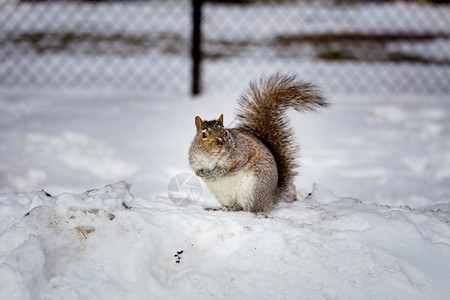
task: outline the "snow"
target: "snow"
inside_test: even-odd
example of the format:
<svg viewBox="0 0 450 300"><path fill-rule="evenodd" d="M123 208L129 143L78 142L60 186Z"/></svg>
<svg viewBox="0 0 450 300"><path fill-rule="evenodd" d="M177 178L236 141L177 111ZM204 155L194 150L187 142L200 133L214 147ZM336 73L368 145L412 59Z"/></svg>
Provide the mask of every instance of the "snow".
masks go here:
<svg viewBox="0 0 450 300"><path fill-rule="evenodd" d="M214 92L196 98L139 91L93 90L0 89L0 293L4 299L386 299L447 299L449 294L450 255L450 105L447 94L421 94L393 93L391 88L408 85L414 66L394 67L382 64L371 66L388 84L384 94L337 94L329 91L326 82L340 82L333 69L358 71L363 64L329 64L308 61L299 63L329 70L328 74L299 74L303 78L317 82L326 92L333 107L316 113L288 112L300 149L300 173L296 180L299 201L281 204L268 214L204 210L220 205L208 189L189 169L187 152L195 132L194 118L198 115L207 121L223 114L225 126L233 127L238 93ZM274 17L274 30L286 33L298 31L315 16L312 29L325 21L335 24L331 17L346 19L338 30L353 28L353 19L362 14L374 14L373 22L363 26L362 30L391 28L392 23L382 19L387 12L402 15L409 9L420 14L422 6L397 4L393 6L373 6L370 11L346 8L333 11L305 6L306 16L297 28L286 27ZM227 17L230 7L208 12L216 17L206 19L209 30L205 34L212 39L220 23L232 24L233 20ZM245 89L247 81L269 71L256 62L237 75L242 85L231 90ZM206 64L206 89L222 81L220 61ZM428 22L397 25L420 30L446 30L448 22L432 24ZM272 66L278 70L294 71L288 60ZM445 88L449 67L443 66L440 81ZM426 71L418 81L427 86L432 79ZM76 19L77 24L96 24L97 19ZM56 63L64 61L70 54L48 57ZM44 12L57 16L59 3ZM358 87L361 82L357 72L349 72ZM28 9L24 4L14 16L18 17ZM448 53L430 52L431 56L447 57ZM228 31L219 35L236 37L237 32ZM173 63L188 59L171 57L168 62ZM124 6L114 3L112 9L119 12ZM435 9L436 14L446 13L447 8ZM27 21L20 29L29 30ZM286 18L292 18L286 5ZM106 6L98 5L95 9L103 10ZM188 8L180 5L177 12ZM143 14L152 12L148 7Z"/></svg>
<svg viewBox="0 0 450 300"><path fill-rule="evenodd" d="M224 114L226 126L232 126L236 100L230 95L207 95L193 99L178 96L162 97L137 93L100 93L77 91L22 91L2 90L0 100L0 191L0 265L1 293L12 299L74 299L219 298L340 299L344 298L445 299L448 293L450 237L449 222L450 168L448 100L444 96L398 95L389 97L369 95L329 95L332 107L319 113L289 113L301 148L301 170L296 182L300 200L292 204L283 203L268 215L261 214L206 211L204 207L215 207L219 205L203 183L196 186L195 177L189 175L187 152L195 132L194 117L199 114L205 119L217 118L220 113ZM192 196L192 187L200 188L201 195ZM174 183L181 188L172 194ZM180 201L177 195L187 196Z"/></svg>
<svg viewBox="0 0 450 300"><path fill-rule="evenodd" d="M207 212L199 204L181 208L165 197L153 198L133 197L128 190L130 186L123 181L82 194L64 193L51 198L42 192L6 194L1 197L2 204L11 208L8 220L2 219L6 227L1 236L1 258L2 294L17 299L29 298L62 299L90 299L199 298L278 298L282 299L311 298L349 298L444 299L448 292L448 264L442 261L448 254L450 237L447 225L449 204L420 209L369 204L350 198L339 198L323 187L315 184L310 197L276 210L268 216L247 213Z"/></svg>

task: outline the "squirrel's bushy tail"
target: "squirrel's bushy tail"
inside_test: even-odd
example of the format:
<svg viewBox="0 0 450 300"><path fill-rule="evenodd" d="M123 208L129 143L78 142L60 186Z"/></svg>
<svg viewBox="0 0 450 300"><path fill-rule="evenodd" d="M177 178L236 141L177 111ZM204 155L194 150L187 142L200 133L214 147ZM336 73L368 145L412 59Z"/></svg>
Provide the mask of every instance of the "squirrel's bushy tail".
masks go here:
<svg viewBox="0 0 450 300"><path fill-rule="evenodd" d="M240 109L238 113L238 118L240 122L240 128L248 130L260 138L271 151L277 163L278 173L278 184L280 189L286 191L293 183L294 178L297 173L295 169L297 166L296 160L297 152L297 147L294 142L293 132L285 115L285 111L290 108L300 111L314 110L319 107L329 105L322 96L317 87L312 84L297 79L295 75L284 75L278 73L267 78L261 78L259 82L250 82L249 89L241 95L239 101Z"/></svg>

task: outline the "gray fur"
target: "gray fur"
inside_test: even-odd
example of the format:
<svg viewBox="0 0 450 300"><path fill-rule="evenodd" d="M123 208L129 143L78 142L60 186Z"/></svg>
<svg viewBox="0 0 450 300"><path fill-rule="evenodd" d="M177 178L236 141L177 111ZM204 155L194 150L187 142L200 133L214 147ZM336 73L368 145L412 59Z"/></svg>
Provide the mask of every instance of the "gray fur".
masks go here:
<svg viewBox="0 0 450 300"><path fill-rule="evenodd" d="M222 116L214 121L203 121L196 117L197 134L191 145L189 153L189 163L198 176L202 177L220 202L226 209L252 211L269 211L281 200L290 202L296 200L296 192L293 182L295 175L297 149L295 145L292 131L284 115L287 108L293 108L299 111L313 110L317 107L329 105L312 84L296 80L296 76L276 74L266 79L261 79L259 84L252 82L249 90L240 97L240 109L238 113L240 124L237 129L227 129L223 127ZM203 132L207 133L207 139L202 136Z"/></svg>

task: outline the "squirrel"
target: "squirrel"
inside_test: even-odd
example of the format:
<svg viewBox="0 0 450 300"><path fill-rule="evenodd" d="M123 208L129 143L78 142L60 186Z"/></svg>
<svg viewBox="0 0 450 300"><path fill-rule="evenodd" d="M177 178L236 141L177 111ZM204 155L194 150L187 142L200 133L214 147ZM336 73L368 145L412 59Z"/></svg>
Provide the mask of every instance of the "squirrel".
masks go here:
<svg viewBox="0 0 450 300"><path fill-rule="evenodd" d="M294 139L293 131L285 117L285 112L289 107L299 111L315 110L320 107L325 107L329 105L316 86L305 81L297 80L297 75L277 73L267 78L261 77L259 82L251 81L248 90L244 91L238 99L239 105L237 117L239 124L234 128L225 128L223 124L223 113L218 119L210 121L203 121L199 116L195 117L196 134L189 150L189 162L196 175L203 178L209 188L222 205L221 210L232 211L269 212L280 201L292 202L297 200L296 191L293 181L297 174L295 170L297 166L296 160L297 148Z"/></svg>

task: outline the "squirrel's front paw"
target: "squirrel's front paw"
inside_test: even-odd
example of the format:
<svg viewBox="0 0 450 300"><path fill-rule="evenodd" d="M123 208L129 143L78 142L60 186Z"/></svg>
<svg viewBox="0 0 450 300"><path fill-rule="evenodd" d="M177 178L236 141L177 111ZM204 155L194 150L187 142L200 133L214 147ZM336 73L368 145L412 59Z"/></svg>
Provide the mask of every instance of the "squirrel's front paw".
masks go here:
<svg viewBox="0 0 450 300"><path fill-rule="evenodd" d="M209 179L213 178L214 177L211 171L207 171L203 169L201 169L196 171L195 170L195 174L200 177L202 178Z"/></svg>
<svg viewBox="0 0 450 300"><path fill-rule="evenodd" d="M205 177L205 173L203 169L199 169L201 170L196 170L195 173L196 175L203 178Z"/></svg>

